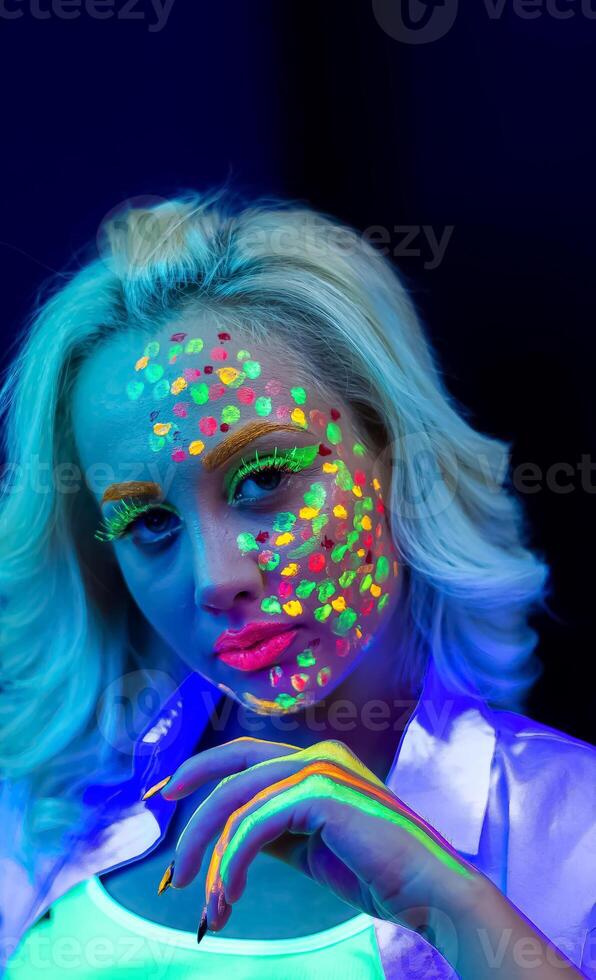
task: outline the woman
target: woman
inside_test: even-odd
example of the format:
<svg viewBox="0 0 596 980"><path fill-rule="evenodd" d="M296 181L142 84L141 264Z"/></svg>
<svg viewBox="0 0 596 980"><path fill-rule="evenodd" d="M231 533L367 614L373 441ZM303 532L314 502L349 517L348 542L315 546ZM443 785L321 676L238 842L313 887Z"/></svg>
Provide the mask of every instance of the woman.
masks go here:
<svg viewBox="0 0 596 980"><path fill-rule="evenodd" d="M472 430L447 393L406 294L390 265L354 232L303 207L259 202L242 210L221 197L191 194L145 208L130 208L105 222L99 252L41 306L6 377L3 392L7 467L1 513L2 679L2 947L7 976L52 976L67 963L86 978L107 967L118 978L133 969L169 975L233 975L470 977L589 976L594 752L586 745L515 713L537 673L528 615L544 598L547 566L525 546L519 504L503 486L507 446ZM206 885L203 913L193 880Z"/></svg>

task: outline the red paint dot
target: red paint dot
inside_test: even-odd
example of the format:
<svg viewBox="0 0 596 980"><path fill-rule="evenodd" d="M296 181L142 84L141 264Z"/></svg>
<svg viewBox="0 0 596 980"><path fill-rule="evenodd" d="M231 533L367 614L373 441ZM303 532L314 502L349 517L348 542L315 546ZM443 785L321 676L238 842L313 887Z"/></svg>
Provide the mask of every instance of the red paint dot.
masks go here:
<svg viewBox="0 0 596 980"><path fill-rule="evenodd" d="M341 416L339 411L335 409L331 409L330 411L330 415L332 419L332 420L337 421Z"/></svg>
<svg viewBox="0 0 596 980"><path fill-rule="evenodd" d="M321 443L318 450L318 454L322 456L327 456L331 454L332 452L331 448L330 448L325 445Z"/></svg>
<svg viewBox="0 0 596 980"><path fill-rule="evenodd" d="M228 431L230 427L228 423L221 423L220 427L220 431L225 432L227 432Z"/></svg>
<svg viewBox="0 0 596 980"><path fill-rule="evenodd" d="M376 507L376 511L381 514L385 514L385 508L383 503L381 500L377 500Z"/></svg>
<svg viewBox="0 0 596 980"><path fill-rule="evenodd" d="M232 338L228 332L221 332L217 334L220 341L228 341Z"/></svg>
<svg viewBox="0 0 596 980"><path fill-rule="evenodd" d="M363 535L362 546L367 549L372 548L373 542L373 536L371 532L368 532Z"/></svg>
<svg viewBox="0 0 596 980"><path fill-rule="evenodd" d="M321 553L314 553L309 556L308 563L309 570L313 572L319 572L324 569L326 560L325 556Z"/></svg>
<svg viewBox="0 0 596 980"><path fill-rule="evenodd" d="M213 360L218 361L224 361L228 358L228 354L226 350L220 347L216 347L211 350L211 356Z"/></svg>
<svg viewBox="0 0 596 980"><path fill-rule="evenodd" d="M269 532L267 531L261 531L255 536L255 540L259 542L259 543L263 543L268 540L269 536Z"/></svg>
<svg viewBox="0 0 596 980"><path fill-rule="evenodd" d="M209 393L209 399L214 401L222 397L225 393L226 389L224 385L220 383L215 383L210 386Z"/></svg>
<svg viewBox="0 0 596 980"><path fill-rule="evenodd" d="M325 549L330 549L334 546L334 541L331 539L326 536L325 534L321 544Z"/></svg>
<svg viewBox="0 0 596 980"><path fill-rule="evenodd" d="M249 405L253 403L255 399L255 393L253 389L249 387L245 386L237 389L236 394L239 402L243 404Z"/></svg>
<svg viewBox="0 0 596 980"><path fill-rule="evenodd" d="M212 374L213 372L213 366L211 365L205 365L204 369L204 373L207 374Z"/></svg>
<svg viewBox="0 0 596 980"><path fill-rule="evenodd" d="M217 422L215 418L211 416L205 416L200 419L199 423L199 427L202 433L208 436L214 435L217 430Z"/></svg>
<svg viewBox="0 0 596 980"><path fill-rule="evenodd" d="M186 459L186 454L183 449L175 449L171 455L172 459L177 462Z"/></svg>
<svg viewBox="0 0 596 980"><path fill-rule="evenodd" d="M347 521L343 520L337 523L335 530L335 535L336 539L342 539L346 537L348 526Z"/></svg>
<svg viewBox="0 0 596 980"><path fill-rule="evenodd" d="M369 598L364 604L361 609L361 615L365 616L370 614L373 610L374 606L374 600Z"/></svg>
<svg viewBox="0 0 596 980"><path fill-rule="evenodd" d="M368 550L368 551L365 558L365 563L367 564L371 564L373 559L371 550Z"/></svg>
<svg viewBox="0 0 596 980"><path fill-rule="evenodd" d="M361 470L355 470L354 475L354 480L356 484L362 487L366 484L366 474Z"/></svg>
<svg viewBox="0 0 596 980"><path fill-rule="evenodd" d="M281 405L276 408L276 416L279 420L284 421L288 420L290 417L290 410L289 406L285 405Z"/></svg>

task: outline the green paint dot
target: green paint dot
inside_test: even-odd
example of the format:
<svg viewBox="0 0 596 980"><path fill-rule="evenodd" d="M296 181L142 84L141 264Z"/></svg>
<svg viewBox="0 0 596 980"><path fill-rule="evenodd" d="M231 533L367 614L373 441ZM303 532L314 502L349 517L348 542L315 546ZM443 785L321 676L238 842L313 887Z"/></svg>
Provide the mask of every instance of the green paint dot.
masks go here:
<svg viewBox="0 0 596 980"><path fill-rule="evenodd" d="M324 605L319 607L314 610L314 616L316 620L320 622L324 622L328 618L332 611L332 606L328 603Z"/></svg>
<svg viewBox="0 0 596 980"><path fill-rule="evenodd" d="M357 619L357 614L352 608L347 608L341 612L333 628L333 632L338 635L343 635L353 627Z"/></svg>
<svg viewBox="0 0 596 980"><path fill-rule="evenodd" d="M144 350L144 355L148 357L155 357L159 353L160 347L159 342L155 341L150 341L146 346Z"/></svg>
<svg viewBox="0 0 596 980"><path fill-rule="evenodd" d="M346 540L346 548L351 549L358 541L359 537L359 533L357 530L353 530L347 535Z"/></svg>
<svg viewBox="0 0 596 980"><path fill-rule="evenodd" d="M270 414L272 407L272 403L270 398L265 396L261 396L256 399L254 404L255 412L260 416L266 416Z"/></svg>
<svg viewBox="0 0 596 980"><path fill-rule="evenodd" d="M185 352L188 354L195 353L199 353L203 348L203 339L196 337L188 340L185 347Z"/></svg>
<svg viewBox="0 0 596 980"><path fill-rule="evenodd" d="M283 532L290 531L296 522L296 515L290 512L280 512L275 517L273 523L273 529L278 532Z"/></svg>
<svg viewBox="0 0 596 980"><path fill-rule="evenodd" d="M310 485L310 489L304 493L304 503L308 506L318 510L324 505L326 498L326 491L322 483L314 483Z"/></svg>
<svg viewBox="0 0 596 980"><path fill-rule="evenodd" d="M160 379L163 376L164 370L162 366L158 364L148 364L144 371L145 376L150 383L154 383Z"/></svg>
<svg viewBox="0 0 596 980"><path fill-rule="evenodd" d="M249 358L250 358L250 354L247 350L243 349L242 349L238 351L236 356L238 361L244 361Z"/></svg>
<svg viewBox="0 0 596 980"><path fill-rule="evenodd" d="M151 433L149 437L149 444L150 448L153 452L157 452L161 450L165 444L165 438L161 436L158 436L153 433Z"/></svg>
<svg viewBox="0 0 596 980"><path fill-rule="evenodd" d="M275 702L282 708L288 708L296 703L296 699L290 695L282 693L275 698Z"/></svg>
<svg viewBox="0 0 596 980"><path fill-rule="evenodd" d="M345 544L336 544L331 551L331 560L335 562L340 562L348 549L348 546Z"/></svg>
<svg viewBox="0 0 596 980"><path fill-rule="evenodd" d="M319 541L318 536L313 535L299 546L288 553L288 557L291 559L302 558L312 553L318 546Z"/></svg>
<svg viewBox="0 0 596 980"><path fill-rule="evenodd" d="M259 377L261 373L261 366L259 362L252 360L245 360L243 366L243 368L247 376L252 379L255 379Z"/></svg>
<svg viewBox="0 0 596 980"><path fill-rule="evenodd" d="M273 570L279 565L280 559L280 555L277 553L270 553L270 557L265 560L261 560L261 555L257 560L260 568L264 570L269 571Z"/></svg>
<svg viewBox="0 0 596 980"><path fill-rule="evenodd" d="M359 532L362 531L362 518L361 516L356 514L354 517L353 522L353 526L355 530Z"/></svg>
<svg viewBox="0 0 596 980"><path fill-rule="evenodd" d="M316 587L316 582L304 579L298 584L295 590L297 598L305 598L309 597Z"/></svg>
<svg viewBox="0 0 596 980"><path fill-rule="evenodd" d="M156 383L153 389L153 394L156 399L161 399L167 396L170 392L170 386L168 380L163 378Z"/></svg>
<svg viewBox="0 0 596 980"><path fill-rule="evenodd" d="M338 471L335 478L335 483L341 490L351 490L354 484L354 482L351 474L345 463L341 460L337 460Z"/></svg>
<svg viewBox="0 0 596 980"><path fill-rule="evenodd" d="M381 583L385 581L389 574L389 562L386 556L381 555L377 560L375 572L375 582Z"/></svg>
<svg viewBox="0 0 596 980"><path fill-rule="evenodd" d="M333 445L339 444L342 440L342 435L340 427L334 422L328 422L326 430L327 440Z"/></svg>
<svg viewBox="0 0 596 980"><path fill-rule="evenodd" d="M327 524L329 520L328 515L324 514L320 514L313 518L311 523L312 529L314 535L319 535L322 530Z"/></svg>
<svg viewBox="0 0 596 980"><path fill-rule="evenodd" d="M246 379L246 375L244 371L240 371L236 378L228 383L227 387L234 389L239 387L243 384Z"/></svg>
<svg viewBox="0 0 596 980"><path fill-rule="evenodd" d="M356 572L353 570L344 570L339 577L339 583L342 588L346 588L350 586L354 580L356 576Z"/></svg>
<svg viewBox="0 0 596 980"><path fill-rule="evenodd" d="M302 387L294 387L290 389L290 393L295 402L300 405L304 404L306 401L306 397L307 397L305 389Z"/></svg>
<svg viewBox="0 0 596 980"><path fill-rule="evenodd" d="M324 603L335 593L336 589L335 585L332 581L328 579L321 584L318 589L318 596L319 602Z"/></svg>
<svg viewBox="0 0 596 980"><path fill-rule="evenodd" d="M366 451L364 446L360 442L356 442L353 446L352 450L354 455L360 456L364 456Z"/></svg>
<svg viewBox="0 0 596 980"><path fill-rule="evenodd" d="M323 667L318 671L317 676L317 684L322 687L326 685L328 681L331 674L331 671L329 667Z"/></svg>
<svg viewBox="0 0 596 980"><path fill-rule="evenodd" d="M297 655L296 661L299 666L304 667L312 666L316 664L316 659L310 649L306 649Z"/></svg>
<svg viewBox="0 0 596 980"><path fill-rule="evenodd" d="M237 422L240 417L240 411L238 407L234 405L227 405L222 408L221 416L222 422L227 423L232 423Z"/></svg>
<svg viewBox="0 0 596 980"><path fill-rule="evenodd" d="M177 357L183 353L184 349L183 344L177 343L170 346L168 353L168 357L171 358Z"/></svg>
<svg viewBox="0 0 596 980"><path fill-rule="evenodd" d="M269 614L278 614L282 611L280 602L276 597L272 596L263 599L261 603L261 610Z"/></svg>
<svg viewBox="0 0 596 980"><path fill-rule="evenodd" d="M368 591L373 583L372 575L366 574L361 581L359 588L359 591L362 593Z"/></svg>
<svg viewBox="0 0 596 980"><path fill-rule="evenodd" d="M390 594L386 593L381 596L377 605L378 610L381 611L384 609L389 599L389 595Z"/></svg>
<svg viewBox="0 0 596 980"><path fill-rule="evenodd" d="M126 391L127 395L130 400L137 400L140 396L144 388L144 383L139 381L130 381L126 387Z"/></svg>
<svg viewBox="0 0 596 980"><path fill-rule="evenodd" d="M366 497L361 499L362 509L365 511L373 511L373 502L371 497Z"/></svg>
<svg viewBox="0 0 596 980"><path fill-rule="evenodd" d="M197 404L201 405L206 403L209 399L209 388L207 384L203 382L197 384L191 385L189 390L192 400Z"/></svg>
<svg viewBox="0 0 596 980"><path fill-rule="evenodd" d="M247 532L243 532L237 535L237 543L238 547L242 553L246 553L252 550L258 550L259 546L252 533Z"/></svg>

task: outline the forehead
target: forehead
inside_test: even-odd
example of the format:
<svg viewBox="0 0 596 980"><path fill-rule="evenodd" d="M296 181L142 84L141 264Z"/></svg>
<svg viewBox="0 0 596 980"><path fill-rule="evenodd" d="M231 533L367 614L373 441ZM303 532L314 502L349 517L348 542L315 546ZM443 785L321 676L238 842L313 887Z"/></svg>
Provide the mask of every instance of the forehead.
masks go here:
<svg viewBox="0 0 596 980"><path fill-rule="evenodd" d="M197 315L165 325L153 332L126 331L104 342L82 365L73 390L72 409L75 438L83 466L96 462L151 462L158 465L189 464L218 445L243 423L260 419L311 429L314 415L320 427L333 419L321 417L322 399L336 398L314 382L306 361L275 337L257 341L247 332L208 315Z"/></svg>

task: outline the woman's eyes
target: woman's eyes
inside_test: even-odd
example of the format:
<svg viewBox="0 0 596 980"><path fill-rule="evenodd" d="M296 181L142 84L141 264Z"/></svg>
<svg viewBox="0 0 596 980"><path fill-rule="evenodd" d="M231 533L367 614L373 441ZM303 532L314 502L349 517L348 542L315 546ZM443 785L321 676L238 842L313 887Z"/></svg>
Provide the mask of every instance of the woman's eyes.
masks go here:
<svg viewBox="0 0 596 980"><path fill-rule="evenodd" d="M129 525L126 532L136 544L145 545L153 545L169 539L176 533L180 526L180 519L174 512L160 507L151 507L134 519Z"/></svg>
<svg viewBox="0 0 596 980"><path fill-rule="evenodd" d="M229 500L230 503L236 505L241 504L259 503L266 500L268 496L278 489L288 471L284 467L271 465L255 471L237 480Z"/></svg>

